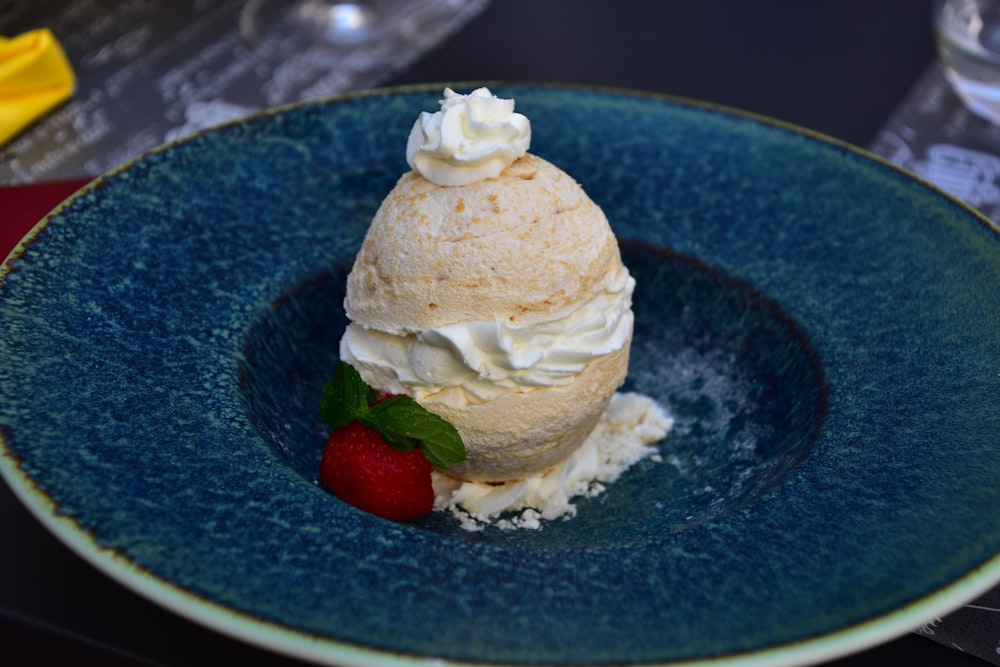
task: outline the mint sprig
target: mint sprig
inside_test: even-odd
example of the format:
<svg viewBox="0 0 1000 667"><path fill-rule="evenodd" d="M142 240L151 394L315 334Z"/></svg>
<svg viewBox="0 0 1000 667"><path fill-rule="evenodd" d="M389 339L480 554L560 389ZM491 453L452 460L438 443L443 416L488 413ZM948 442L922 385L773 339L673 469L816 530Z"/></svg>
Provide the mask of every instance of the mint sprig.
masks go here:
<svg viewBox="0 0 1000 667"><path fill-rule="evenodd" d="M379 433L389 445L403 452L419 447L433 468L444 469L466 458L465 447L456 429L445 419L429 411L411 398L406 396L395 396L387 400L372 404L373 393L355 368L346 363L339 366L332 377L321 389L320 411L327 424L334 430L355 421Z"/></svg>
<svg viewBox="0 0 1000 667"><path fill-rule="evenodd" d="M359 419L367 412L372 394L371 390L353 367L348 364L341 364L336 369L333 376L325 384L321 391L320 409L324 420L333 429L345 426L351 422Z"/></svg>

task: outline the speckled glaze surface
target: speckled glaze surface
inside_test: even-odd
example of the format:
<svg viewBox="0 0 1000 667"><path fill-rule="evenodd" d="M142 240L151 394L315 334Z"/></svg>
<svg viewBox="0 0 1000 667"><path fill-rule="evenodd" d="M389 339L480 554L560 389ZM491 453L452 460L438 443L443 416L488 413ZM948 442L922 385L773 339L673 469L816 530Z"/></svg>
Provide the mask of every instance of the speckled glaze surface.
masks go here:
<svg viewBox="0 0 1000 667"><path fill-rule="evenodd" d="M848 147L757 117L652 95L528 85L493 87L533 120L533 151L570 172L606 211L637 281L637 328L628 387L656 396L676 415L679 424L661 445L662 463L644 462L598 498L580 503L579 517L534 531L465 533L446 515L398 526L346 507L314 484L324 431L314 402L335 361L344 273L381 198L405 169L404 140L418 111L435 108L441 86L380 91L268 113L158 150L92 184L43 221L8 259L0 279L0 467L7 482L48 527L96 567L179 613L235 636L301 657L338 664L381 665L440 660L459 663L587 665L700 661L778 665L834 657L906 631L964 602L1000 579L1000 233L982 218L902 172Z"/></svg>

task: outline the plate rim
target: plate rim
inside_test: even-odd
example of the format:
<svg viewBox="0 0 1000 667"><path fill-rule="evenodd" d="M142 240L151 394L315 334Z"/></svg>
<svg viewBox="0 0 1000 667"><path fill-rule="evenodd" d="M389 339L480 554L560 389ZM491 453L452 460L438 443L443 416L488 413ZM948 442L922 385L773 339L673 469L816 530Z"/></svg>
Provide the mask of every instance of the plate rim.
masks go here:
<svg viewBox="0 0 1000 667"><path fill-rule="evenodd" d="M116 552L97 545L88 533L69 518L60 516L52 499L32 487L32 481L18 468L9 463L11 457L3 455L0 459L0 476L30 513L67 548L113 581L135 594L189 621L258 648L313 662L344 667L410 667L431 665L461 667L517 666L522 663L468 661L411 655L366 647L331 638L322 638L241 612L183 589L173 582L147 572ZM756 651L726 654L705 659L641 663L648 666L679 667L795 667L843 658L903 636L971 601L995 586L1000 579L1000 558L1000 554L945 587L881 616L816 637ZM0 434L0 444L6 446Z"/></svg>

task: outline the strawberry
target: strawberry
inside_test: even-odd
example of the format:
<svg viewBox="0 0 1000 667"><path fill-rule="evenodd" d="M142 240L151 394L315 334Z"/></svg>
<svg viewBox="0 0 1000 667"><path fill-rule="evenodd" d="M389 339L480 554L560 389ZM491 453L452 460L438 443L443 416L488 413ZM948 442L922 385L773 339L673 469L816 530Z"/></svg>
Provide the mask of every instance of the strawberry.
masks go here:
<svg viewBox="0 0 1000 667"><path fill-rule="evenodd" d="M419 448L401 452L388 445L379 433L354 420L347 425L334 430L331 434L321 461L320 479L324 487L346 503L392 521L405 521L427 515L431 512L434 496L431 480L431 466Z"/></svg>
<svg viewBox="0 0 1000 667"><path fill-rule="evenodd" d="M430 514L434 498L430 475L432 468L443 469L466 458L464 444L454 427L441 417L431 413L408 396L386 396L372 403L372 391L352 366L343 363L323 388L320 409L324 419L332 429L320 465L320 481L324 487L345 502L387 519L403 521Z"/></svg>

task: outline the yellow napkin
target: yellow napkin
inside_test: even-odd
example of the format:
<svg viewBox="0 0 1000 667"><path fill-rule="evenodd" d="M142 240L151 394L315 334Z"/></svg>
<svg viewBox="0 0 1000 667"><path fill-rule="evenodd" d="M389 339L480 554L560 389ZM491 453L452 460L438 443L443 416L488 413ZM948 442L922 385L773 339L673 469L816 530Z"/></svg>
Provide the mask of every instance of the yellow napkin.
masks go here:
<svg viewBox="0 0 1000 667"><path fill-rule="evenodd" d="M24 33L11 39L0 37L0 147L29 124L72 95L75 85L75 76L65 54L50 30L44 28Z"/></svg>

